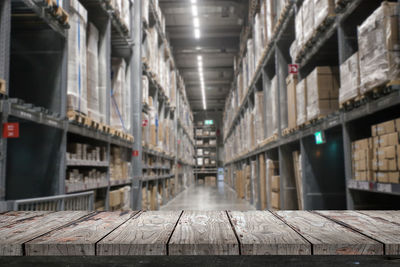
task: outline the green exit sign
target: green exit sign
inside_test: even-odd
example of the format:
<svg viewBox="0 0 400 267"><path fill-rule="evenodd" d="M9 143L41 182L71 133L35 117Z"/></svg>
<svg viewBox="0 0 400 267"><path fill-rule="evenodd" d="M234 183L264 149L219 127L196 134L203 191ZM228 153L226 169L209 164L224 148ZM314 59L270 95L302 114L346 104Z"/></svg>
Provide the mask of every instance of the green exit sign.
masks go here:
<svg viewBox="0 0 400 267"><path fill-rule="evenodd" d="M207 125L213 125L213 120L205 120L204 124Z"/></svg>
<svg viewBox="0 0 400 267"><path fill-rule="evenodd" d="M315 141L317 145L323 144L326 143L325 135L323 131L319 131L314 134L315 138Z"/></svg>

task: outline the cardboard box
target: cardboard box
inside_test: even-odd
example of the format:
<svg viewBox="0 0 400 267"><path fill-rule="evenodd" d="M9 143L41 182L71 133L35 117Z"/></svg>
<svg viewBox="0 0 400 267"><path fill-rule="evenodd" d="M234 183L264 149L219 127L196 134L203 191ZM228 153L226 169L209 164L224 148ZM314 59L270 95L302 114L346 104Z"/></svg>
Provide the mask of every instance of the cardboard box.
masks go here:
<svg viewBox="0 0 400 267"><path fill-rule="evenodd" d="M299 126L303 124L307 121L307 78L305 78L299 82L298 83L296 87L296 98L297 122L297 126Z"/></svg>
<svg viewBox="0 0 400 267"><path fill-rule="evenodd" d="M356 150L366 149L371 148L373 147L373 143L371 138L366 138L364 139L358 140L353 142L352 145L353 151Z"/></svg>
<svg viewBox="0 0 400 267"><path fill-rule="evenodd" d="M316 67L307 78L307 120L317 119L320 116L325 116L330 114L335 111L339 108L338 100L339 92L339 81L338 68L336 67L325 66L321 67Z"/></svg>
<svg viewBox="0 0 400 267"><path fill-rule="evenodd" d="M395 171L399 170L397 164L397 160L395 159L383 159L379 160L376 158L374 158L373 163L373 170L376 171Z"/></svg>
<svg viewBox="0 0 400 267"><path fill-rule="evenodd" d="M354 178L355 180L364 181L372 181L374 177L373 178L374 174L373 171L369 170L367 171L356 171L354 174Z"/></svg>
<svg viewBox="0 0 400 267"><path fill-rule="evenodd" d="M397 146L397 162L399 169L400 167L400 146Z"/></svg>
<svg viewBox="0 0 400 267"><path fill-rule="evenodd" d="M353 151L353 160L356 161L362 160L368 158L372 159L374 154L374 150L369 148L367 149L358 149Z"/></svg>
<svg viewBox="0 0 400 267"><path fill-rule="evenodd" d="M374 157L375 157L380 160L385 159L392 159L396 158L398 148L400 147L396 146L387 146L389 147L384 147L375 149L374 152Z"/></svg>
<svg viewBox="0 0 400 267"><path fill-rule="evenodd" d="M378 136L392 133L400 131L400 119L395 119L397 120L393 120L378 124L371 127L372 136Z"/></svg>
<svg viewBox="0 0 400 267"><path fill-rule="evenodd" d="M297 75L292 74L287 77L286 81L287 87L287 98L288 118L288 128L291 129L296 127L297 125L297 113L296 92L296 87L298 82Z"/></svg>
<svg viewBox="0 0 400 267"><path fill-rule="evenodd" d="M363 171L372 170L373 168L372 158L370 159L364 159L356 161L353 162L353 166L356 171Z"/></svg>
<svg viewBox="0 0 400 267"><path fill-rule="evenodd" d="M400 175L400 173L398 172L375 172L374 178L376 182L385 183L399 183Z"/></svg>
<svg viewBox="0 0 400 267"><path fill-rule="evenodd" d="M109 191L109 206L112 207L116 207L120 205L121 203L121 195L119 190Z"/></svg>
<svg viewBox="0 0 400 267"><path fill-rule="evenodd" d="M393 133L387 134L384 135L378 136L373 137L375 147L383 147L399 145L399 133L397 132Z"/></svg>
<svg viewBox="0 0 400 267"><path fill-rule="evenodd" d="M280 190L280 176L272 176L271 183L271 190L274 192L279 192Z"/></svg>
<svg viewBox="0 0 400 267"><path fill-rule="evenodd" d="M280 193L274 192L272 192L271 197L271 207L274 209L280 209Z"/></svg>
<svg viewBox="0 0 400 267"><path fill-rule="evenodd" d="M203 140L196 140L196 145L203 145Z"/></svg>

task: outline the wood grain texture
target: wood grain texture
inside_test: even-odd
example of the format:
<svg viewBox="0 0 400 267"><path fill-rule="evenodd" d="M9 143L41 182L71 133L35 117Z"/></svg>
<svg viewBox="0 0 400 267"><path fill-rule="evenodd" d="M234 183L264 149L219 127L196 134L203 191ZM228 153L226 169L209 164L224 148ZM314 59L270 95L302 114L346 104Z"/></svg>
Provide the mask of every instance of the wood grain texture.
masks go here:
<svg viewBox="0 0 400 267"><path fill-rule="evenodd" d="M0 255L3 256L7 255L10 256L23 256L23 250L22 245L27 242L39 236L77 220L89 214L89 212L81 211L74 212L72 211L65 211L61 212L52 213L42 216L31 217L13 224L0 227Z"/></svg>
<svg viewBox="0 0 400 267"><path fill-rule="evenodd" d="M385 246L385 255L400 255L400 226L397 224L388 221L378 217L372 217L367 215L352 211L319 211L319 213L347 226L348 227L358 231L384 244Z"/></svg>
<svg viewBox="0 0 400 267"><path fill-rule="evenodd" d="M72 256L95 255L95 244L108 234L130 218L138 212L101 212L89 217L76 222L68 226L55 231L50 232L25 244L26 255L31 256Z"/></svg>
<svg viewBox="0 0 400 267"><path fill-rule="evenodd" d="M313 255L383 255L383 245L352 230L319 215L304 211L278 211L274 213L286 223L292 227L313 245Z"/></svg>
<svg viewBox="0 0 400 267"><path fill-rule="evenodd" d="M367 215L373 218L379 218L396 224L400 225L400 211L390 210L386 210L382 211L358 211L359 213Z"/></svg>
<svg viewBox="0 0 400 267"><path fill-rule="evenodd" d="M1 227L22 221L29 218L38 216L42 216L50 213L50 211L42 211L38 212L32 211L11 211L0 215L0 227Z"/></svg>
<svg viewBox="0 0 400 267"><path fill-rule="evenodd" d="M226 212L222 211L184 211L170 240L168 246L170 255L239 255L239 245L228 218Z"/></svg>
<svg viewBox="0 0 400 267"><path fill-rule="evenodd" d="M311 244L303 238L292 229L268 211L249 211L247 212L231 211L228 214L238 236L241 248L241 255L311 255Z"/></svg>
<svg viewBox="0 0 400 267"><path fill-rule="evenodd" d="M131 219L113 232L97 244L97 251L98 255L167 255L167 244L182 211L151 211L149 212L144 212L137 217L138 218Z"/></svg>

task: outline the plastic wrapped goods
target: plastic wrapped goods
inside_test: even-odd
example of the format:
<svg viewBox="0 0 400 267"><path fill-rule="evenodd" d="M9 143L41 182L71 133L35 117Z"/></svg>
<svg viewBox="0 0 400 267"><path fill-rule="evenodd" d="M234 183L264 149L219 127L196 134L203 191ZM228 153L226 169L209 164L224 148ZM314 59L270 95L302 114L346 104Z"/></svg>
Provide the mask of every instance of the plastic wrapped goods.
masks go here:
<svg viewBox="0 0 400 267"><path fill-rule="evenodd" d="M87 58L86 33L87 19L87 10L76 0L70 0L69 18L70 30L69 28L68 49L68 78L67 89L68 105L67 103L68 110L72 110L87 114L87 76L86 72Z"/></svg>
<svg viewBox="0 0 400 267"><path fill-rule="evenodd" d="M124 112L124 99L125 84L126 80L125 79L126 65L124 60L120 58L112 58L112 82L111 105L111 117L110 122L111 126L116 128L116 129L125 131Z"/></svg>
<svg viewBox="0 0 400 267"><path fill-rule="evenodd" d="M303 12L303 25L304 43L305 43L310 40L313 34L315 25L314 20L314 0L304 0L302 8Z"/></svg>
<svg viewBox="0 0 400 267"><path fill-rule="evenodd" d="M360 64L360 68L361 86L360 90L362 94L370 90L387 82L400 79L400 42L398 36L398 16L397 11L398 3L384 2L358 29L358 40Z"/></svg>
<svg viewBox="0 0 400 267"><path fill-rule="evenodd" d="M299 126L305 123L307 119L307 78L305 78L297 84L296 89L296 98L297 122L297 126Z"/></svg>
<svg viewBox="0 0 400 267"><path fill-rule="evenodd" d="M142 78L142 101L143 103L147 103L148 104L149 100L148 102L149 92L149 81L147 76L145 75L143 75Z"/></svg>
<svg viewBox="0 0 400 267"><path fill-rule="evenodd" d="M249 39L247 42L247 57L248 65L247 63L248 73L248 81L247 85L249 86L252 80L254 72L255 67L254 66L254 48L253 39Z"/></svg>
<svg viewBox="0 0 400 267"><path fill-rule="evenodd" d="M277 120L278 115L277 104L277 78L275 75L274 77L271 81L271 85L270 86L267 90L266 117L266 122L267 128L266 137L268 138L278 133Z"/></svg>
<svg viewBox="0 0 400 267"><path fill-rule="evenodd" d="M126 68L125 77L125 81L123 91L123 107L122 105L123 113L123 117L125 130L127 133L131 133L131 121L132 117L131 106L131 66L127 64Z"/></svg>
<svg viewBox="0 0 400 267"><path fill-rule="evenodd" d="M317 28L324 22L326 18L335 14L335 5L334 0L313 0L314 2L314 14L315 24L315 28Z"/></svg>
<svg viewBox="0 0 400 267"><path fill-rule="evenodd" d="M120 0L122 1L121 8L121 17L122 23L126 26L129 31L130 29L130 20L131 22L130 13L130 8L131 0Z"/></svg>
<svg viewBox="0 0 400 267"><path fill-rule="evenodd" d="M255 17L255 24L253 28L254 44L254 55L255 64L256 68L260 60L263 48L264 47L262 43L261 34L262 29L261 26L260 14L258 12Z"/></svg>
<svg viewBox="0 0 400 267"><path fill-rule="evenodd" d="M319 116L323 116L328 115L334 111L338 110L338 100L339 88L338 69L335 67L330 67L327 66L323 67L316 67L312 73L307 77L307 120L317 119Z"/></svg>
<svg viewBox="0 0 400 267"><path fill-rule="evenodd" d="M339 103L344 103L349 100L353 99L360 95L359 89L360 83L360 72L358 52L357 52L344 62L340 67L340 76L341 86L339 92Z"/></svg>
<svg viewBox="0 0 400 267"><path fill-rule="evenodd" d="M267 23L267 33L268 39L272 39L273 32L275 27L276 15L275 5L275 1L267 1L266 7Z"/></svg>
<svg viewBox="0 0 400 267"><path fill-rule="evenodd" d="M265 118L264 105L264 93L262 92L256 92L255 95L255 127L256 143L257 145L261 143L264 139L264 122Z"/></svg>
<svg viewBox="0 0 400 267"><path fill-rule="evenodd" d="M92 119L99 122L100 121L99 106L99 86L98 77L99 73L98 66L98 51L99 33L96 27L90 22L88 26L87 39L87 96L88 116Z"/></svg>
<svg viewBox="0 0 400 267"><path fill-rule="evenodd" d="M142 17L143 21L147 24L149 24L149 0L141 0L142 2Z"/></svg>

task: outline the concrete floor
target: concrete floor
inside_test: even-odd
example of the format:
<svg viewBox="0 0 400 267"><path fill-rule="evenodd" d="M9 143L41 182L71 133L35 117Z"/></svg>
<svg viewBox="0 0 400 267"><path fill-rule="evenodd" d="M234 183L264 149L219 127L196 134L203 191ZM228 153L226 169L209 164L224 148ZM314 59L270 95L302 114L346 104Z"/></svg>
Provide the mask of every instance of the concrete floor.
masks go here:
<svg viewBox="0 0 400 267"><path fill-rule="evenodd" d="M190 187L168 203L160 208L160 210L239 210L237 211L255 210L255 208L248 203L248 202L244 200L238 199L235 192L223 182L219 182L217 187L211 187L203 185L194 185Z"/></svg>

